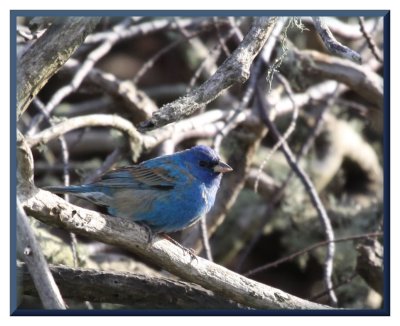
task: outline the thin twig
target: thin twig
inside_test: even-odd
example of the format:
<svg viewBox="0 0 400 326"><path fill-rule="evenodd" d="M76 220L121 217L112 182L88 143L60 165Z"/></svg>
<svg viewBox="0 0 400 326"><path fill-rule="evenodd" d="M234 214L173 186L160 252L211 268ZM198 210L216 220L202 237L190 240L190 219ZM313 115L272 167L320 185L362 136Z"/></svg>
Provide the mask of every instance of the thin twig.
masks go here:
<svg viewBox="0 0 400 326"><path fill-rule="evenodd" d="M332 289L332 284L333 260L335 251L334 234L330 220L318 194L318 193L309 177L301 167L296 163L296 159L285 141L282 141L282 150L290 166L302 182L305 188L308 193L313 204L316 209L325 234L326 239L330 241L328 246L324 269L324 281L327 289ZM272 123L268 116L267 109L267 104L262 92L261 88L259 85L257 92L259 103L260 118L266 125L276 139L280 141L282 137L279 132L274 123ZM332 304L337 305L337 299L333 289L329 293Z"/></svg>
<svg viewBox="0 0 400 326"><path fill-rule="evenodd" d="M202 62L196 70L188 84L187 89L186 87L186 92L190 92L196 83L200 76L203 71L207 66L213 63L215 64L221 54L222 50L222 46L221 43L217 43L214 47L214 48L210 50L208 55ZM223 37L221 41L224 42L223 44L227 41L235 34L235 30L231 30L225 34Z"/></svg>
<svg viewBox="0 0 400 326"><path fill-rule="evenodd" d="M101 166L88 176L84 179L83 184L88 184L93 182L101 175L107 171L121 158L122 154L122 149L118 146L112 153L108 155Z"/></svg>
<svg viewBox="0 0 400 326"><path fill-rule="evenodd" d="M206 257L209 261L213 261L212 253L209 241L207 228L206 221L206 216L204 215L201 219L199 225L200 223L201 233L200 231L204 250L206 255Z"/></svg>
<svg viewBox="0 0 400 326"><path fill-rule="evenodd" d="M213 17L213 23L215 28L218 41L224 53L227 57L229 57L231 53L226 44L226 40L224 40L222 35L220 27L218 24L219 17Z"/></svg>
<svg viewBox="0 0 400 326"><path fill-rule="evenodd" d="M271 159L274 153L281 147L284 142L287 142L290 136L293 132L295 128L299 113L299 109L294 98L293 92L289 83L284 76L279 73L275 72L275 75L279 81L284 87L286 93L293 106L291 122L283 135L277 142L267 156L259 166L259 173L261 174L262 171L267 162ZM256 194L258 190L258 179L254 185L254 190Z"/></svg>
<svg viewBox="0 0 400 326"><path fill-rule="evenodd" d="M64 135L60 135L58 138L61 148L61 154L63 166L63 182L64 186L70 186L69 161L69 155L68 146L66 141ZM77 240L75 234L70 232L70 236L71 240L70 244L73 258L73 263L75 267L78 267L78 261ZM34 102L41 113L49 124L51 126L55 126L49 115L45 110L44 103L35 97ZM64 199L69 203L69 195L64 193Z"/></svg>
<svg viewBox="0 0 400 326"><path fill-rule="evenodd" d="M365 38L369 48L376 59L381 63L383 63L383 59L381 51L378 48L375 42L372 38L370 34L366 31L364 17L358 17L358 21L360 26L360 30Z"/></svg>
<svg viewBox="0 0 400 326"><path fill-rule="evenodd" d="M334 290L335 290L342 286L350 283L355 277L359 276L356 272L354 273L348 277L347 277L342 281L334 286L330 289L323 291L311 297L310 300L316 300L325 295L330 294L328 293L331 289Z"/></svg>
<svg viewBox="0 0 400 326"><path fill-rule="evenodd" d="M133 84L138 85L139 81L148 70L153 67L157 60L158 60L164 55L179 45L205 32L205 30L201 30L193 33L186 34L181 38L171 43L160 50L143 64L132 80Z"/></svg>
<svg viewBox="0 0 400 326"><path fill-rule="evenodd" d="M325 246L331 242L335 242L336 243L349 241L362 239L372 237L378 237L383 236L383 232L373 232L364 234L345 237L335 239L331 241L327 240L316 243L301 250L270 263L261 266L251 270L242 274L245 276L250 276L261 272L273 267L276 267L281 264L292 260L302 255L307 253L320 247Z"/></svg>
<svg viewBox="0 0 400 326"><path fill-rule="evenodd" d="M153 112L157 110L158 108L154 101L144 92L139 89L129 80L120 80L115 75L103 71L97 68L92 68L85 78L85 82L95 85L98 88L111 96L115 99L122 101L126 108L139 120L141 120L149 118ZM62 72L75 75L80 70L82 65L78 60L70 59L64 66Z"/></svg>
<svg viewBox="0 0 400 326"><path fill-rule="evenodd" d="M227 119L224 127L220 130L216 136L213 141L213 146L218 152L223 139L237 124L240 113L248 106L253 96L255 90L256 84L260 74L263 61L260 57L255 63L251 69L251 73L247 87L245 92L240 102L234 110L233 115Z"/></svg>
<svg viewBox="0 0 400 326"><path fill-rule="evenodd" d="M127 39L145 35L163 30L175 30L179 29L179 28L175 21L175 18L169 18L167 19L158 19L145 22L137 25L133 25L120 31L113 31L99 32L88 36L86 40L85 39L85 44L101 42L110 38L118 37L118 41L123 41ZM192 30L198 29L202 29L207 26L212 26L213 22L211 18L205 20L202 16L197 18L187 18L179 20L179 26ZM223 24L227 21L220 20L219 23Z"/></svg>

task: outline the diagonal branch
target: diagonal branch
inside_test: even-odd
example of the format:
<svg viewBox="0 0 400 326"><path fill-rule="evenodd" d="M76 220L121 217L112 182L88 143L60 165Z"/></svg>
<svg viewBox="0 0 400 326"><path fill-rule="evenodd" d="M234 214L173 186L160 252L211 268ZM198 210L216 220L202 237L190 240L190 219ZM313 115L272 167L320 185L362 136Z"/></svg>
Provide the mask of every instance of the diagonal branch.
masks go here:
<svg viewBox="0 0 400 326"><path fill-rule="evenodd" d="M32 230L27 217L19 200L17 200L17 225L18 247L22 254L36 289L43 305L47 309L66 309L63 299L50 271L45 258Z"/></svg>
<svg viewBox="0 0 400 326"><path fill-rule="evenodd" d="M277 289L246 278L223 267L198 257L194 261L190 255L183 255L181 248L162 238L156 237L150 247L148 242L149 236L146 229L127 219L109 216L75 206L48 192L37 188L31 183L33 181L29 174L24 172L31 187L19 187L19 194L23 207L28 214L47 224L64 228L70 231L98 241L118 246L131 252L145 257L168 271L181 277L185 280L195 283L221 296L229 299L248 307L262 309L328 309L331 308L296 297ZM27 155L20 155L18 169L25 169L29 166L32 173L31 161ZM30 153L30 149L23 140L23 135L20 136L24 152Z"/></svg>
<svg viewBox="0 0 400 326"><path fill-rule="evenodd" d="M218 97L222 92L238 82L242 83L246 81L250 74L250 67L255 57L260 51L269 37L277 20L277 17L260 17L255 20L250 30L234 53L219 67L215 74L206 81L199 87L190 92L185 96L165 105L158 111L154 113L151 119L143 123L142 126L149 129L160 127L169 123L179 120L192 114L200 108Z"/></svg>
<svg viewBox="0 0 400 326"><path fill-rule="evenodd" d="M109 216L75 206L66 202L59 197L37 188L23 204L27 213L45 223L55 226L64 228L70 231L98 241L118 246L136 254L143 256L172 273L181 277L185 280L196 283L213 292L223 297L228 298L249 307L260 309L330 309L330 307L311 302L291 295L280 290L246 278L223 267L198 257L194 260L188 255L183 254L182 250L167 240L159 237L155 237L153 244L148 246L148 235L146 229L127 219Z"/></svg>

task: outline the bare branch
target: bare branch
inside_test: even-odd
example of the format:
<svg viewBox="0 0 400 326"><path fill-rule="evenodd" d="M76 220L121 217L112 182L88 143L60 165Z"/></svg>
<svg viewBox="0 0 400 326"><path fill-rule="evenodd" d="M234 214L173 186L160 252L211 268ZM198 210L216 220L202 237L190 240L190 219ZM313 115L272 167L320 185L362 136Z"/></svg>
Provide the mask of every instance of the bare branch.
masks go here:
<svg viewBox="0 0 400 326"><path fill-rule="evenodd" d="M111 34L109 38L104 40L100 45L90 52L85 60L82 64L77 70L74 76L69 84L59 89L53 94L51 98L47 103L44 109L47 115L50 115L57 105L66 97L78 89L81 84L86 77L97 62L110 51L112 47L119 39L117 35ZM112 28L117 33L122 30L126 27L130 20L131 19L126 19ZM35 128L42 120L43 116L39 115L36 119L34 126Z"/></svg>
<svg viewBox="0 0 400 326"><path fill-rule="evenodd" d="M357 63L361 63L361 58L360 54L338 42L333 35L324 21L319 17L313 17L314 25L318 33L326 47L332 54L351 60Z"/></svg>
<svg viewBox="0 0 400 326"><path fill-rule="evenodd" d="M163 106L159 111L155 112L150 120L142 124L143 128L156 128L181 119L192 114L201 107L210 102L220 95L224 90L230 87L235 83L243 83L248 79L250 72L250 67L255 57L262 48L272 31L277 17L268 18L260 17L255 21L250 30L239 46L233 53L218 69L215 74L200 86L189 93L185 96Z"/></svg>
<svg viewBox="0 0 400 326"><path fill-rule="evenodd" d="M368 46L375 57L380 63L383 63L383 59L381 51L378 48L376 44L369 33L367 31L365 25L364 17L358 17L359 25L360 25L360 29L363 35L367 42Z"/></svg>
<svg viewBox="0 0 400 326"><path fill-rule="evenodd" d="M296 159L285 140L282 140L282 137L274 123L270 120L266 111L267 109L267 104L264 97L262 95L261 87L259 86L257 93L260 104L259 103L260 117L262 121L263 121L274 136L276 140L281 141L282 145L282 150L290 166L295 172L303 184L310 197L311 200L317 212L322 225L327 240L329 240L325 262L324 271L324 280L326 288L329 290L329 296L333 304L337 305L337 300L336 295L332 289L333 287L332 281L333 265L333 260L335 251L334 234L332 226L328 215L317 192L317 191L309 177L301 167L297 164Z"/></svg>
<svg viewBox="0 0 400 326"><path fill-rule="evenodd" d="M345 84L363 98L378 106L378 108L383 109L383 79L377 74L366 66L360 66L349 61L311 50L300 51L295 49L292 49L293 56L289 56L283 60L291 60L284 63L291 67L288 69L293 69L292 63L303 73L309 76L318 76L324 78L336 80Z"/></svg>
<svg viewBox="0 0 400 326"><path fill-rule="evenodd" d="M27 143L32 147L42 143L46 143L52 139L55 138L72 130L85 127L94 127L98 126L115 128L128 135L131 152L133 160L136 161L141 154L142 146L142 136L131 123L127 120L115 115L94 114L92 115L82 116L69 119L58 124L28 138L27 139Z"/></svg>
<svg viewBox="0 0 400 326"><path fill-rule="evenodd" d="M85 80L99 87L110 95L116 99L120 99L131 112L138 116L138 120L148 119L154 111L158 110L157 106L152 99L148 97L145 93L137 88L134 83L128 80L120 80L113 75L96 68L92 68L88 73ZM63 71L75 74L80 68L80 64L77 60L71 59L63 66Z"/></svg>
<svg viewBox="0 0 400 326"><path fill-rule="evenodd" d="M119 42L127 39L152 33L160 31L165 29L172 30L176 30L182 27L192 30L203 29L208 26L212 26L213 22L212 18L205 19L202 17L197 17L195 18L190 18L180 19L179 26L175 23L175 18L158 19L145 22L135 25L130 26L120 31L113 31L99 32L91 35L86 39L85 43L94 43L101 42L107 39L117 37ZM219 20L218 23L221 24L227 23L227 21Z"/></svg>
<svg viewBox="0 0 400 326"><path fill-rule="evenodd" d="M246 276L250 276L273 267L275 267L281 264L289 261L294 259L299 256L309 252L322 246L326 246L331 241L325 240L312 245L306 248L301 250L282 258L272 262L256 268L243 274ZM374 233L369 233L358 235L334 239L333 241L337 243L341 242L357 240L372 237L382 237L384 233L380 232L372 232Z"/></svg>
<svg viewBox="0 0 400 326"><path fill-rule="evenodd" d="M143 145L145 150L152 148L164 141L172 137L179 137L179 135L186 135L192 132L196 133L196 132L204 130L213 135L220 130L219 126L216 122L221 120L229 122L232 117L237 115L236 110L224 110L216 109L205 112L202 114L179 121L174 124L170 124L149 132L145 133L143 140ZM235 119L235 126L238 124L251 117L251 112L247 110L243 110Z"/></svg>
<svg viewBox="0 0 400 326"><path fill-rule="evenodd" d="M50 266L50 270L64 297L82 301L87 300L91 302L102 302L124 304L139 309L243 309L243 306L214 294L195 284L166 278L154 277L138 274L65 267L66 266ZM37 291L34 286L31 275L26 270L26 266L22 265L17 268L23 273L23 289L25 294L32 295L37 295Z"/></svg>
<svg viewBox="0 0 400 326"><path fill-rule="evenodd" d="M23 257L43 305L47 309L66 309L66 308L58 288L52 276L44 256L41 250L40 246L37 242L26 215L20 202L17 199L17 227L18 245L19 249L23 255Z"/></svg>
<svg viewBox="0 0 400 326"><path fill-rule="evenodd" d="M324 17L324 22L332 33L342 38L349 40L356 40L361 38L362 34L357 24L352 24L344 22L334 17ZM366 28L369 33L374 29L375 22L374 19L369 19L366 24ZM301 17L301 22L307 24L314 25L314 21L313 21L312 17Z"/></svg>
<svg viewBox="0 0 400 326"><path fill-rule="evenodd" d="M156 264L161 266L170 272L179 276L188 281L198 284L211 291L249 307L261 309L277 308L282 309L329 309L329 307L307 301L291 295L282 291L246 278L200 257L193 260L189 255L183 255L182 250L167 240L157 237L149 248L147 230L132 222L127 219L112 217L72 205L66 202L59 197L45 191L38 189L34 196L30 196L23 204L25 209L29 214L45 223L55 226L62 227L68 230L102 242L118 246L136 254L146 257Z"/></svg>
<svg viewBox="0 0 400 326"><path fill-rule="evenodd" d="M99 17L68 17L63 22L54 24L20 57L17 63L17 120L20 118L34 97L43 87L47 82L63 65L83 42L86 36L93 31L95 27L101 18Z"/></svg>

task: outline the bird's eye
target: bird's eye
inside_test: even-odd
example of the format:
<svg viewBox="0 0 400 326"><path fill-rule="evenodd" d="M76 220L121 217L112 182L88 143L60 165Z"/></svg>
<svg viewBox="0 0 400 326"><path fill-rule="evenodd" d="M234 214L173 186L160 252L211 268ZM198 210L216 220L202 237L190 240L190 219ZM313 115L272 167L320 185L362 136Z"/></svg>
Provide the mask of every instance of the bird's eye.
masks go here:
<svg viewBox="0 0 400 326"><path fill-rule="evenodd" d="M209 161L200 160L199 162L199 166L202 167L210 168L211 169L215 167L218 163L219 162Z"/></svg>
<svg viewBox="0 0 400 326"><path fill-rule="evenodd" d="M199 162L199 166L202 167L208 167L209 166L208 162L201 160Z"/></svg>

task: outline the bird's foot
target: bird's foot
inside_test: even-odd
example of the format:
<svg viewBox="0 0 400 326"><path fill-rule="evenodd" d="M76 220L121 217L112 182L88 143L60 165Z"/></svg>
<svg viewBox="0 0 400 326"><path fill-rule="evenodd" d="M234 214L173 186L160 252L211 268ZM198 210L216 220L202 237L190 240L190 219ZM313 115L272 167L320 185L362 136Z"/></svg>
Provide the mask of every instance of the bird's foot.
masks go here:
<svg viewBox="0 0 400 326"><path fill-rule="evenodd" d="M155 237L155 235L151 229L148 225L143 223L139 223L142 227L146 229L147 233L147 247L151 246Z"/></svg>

